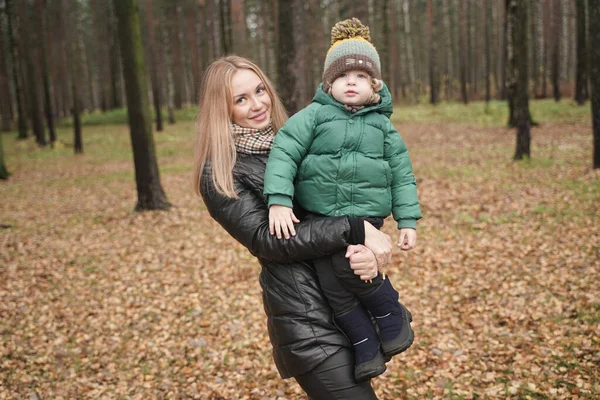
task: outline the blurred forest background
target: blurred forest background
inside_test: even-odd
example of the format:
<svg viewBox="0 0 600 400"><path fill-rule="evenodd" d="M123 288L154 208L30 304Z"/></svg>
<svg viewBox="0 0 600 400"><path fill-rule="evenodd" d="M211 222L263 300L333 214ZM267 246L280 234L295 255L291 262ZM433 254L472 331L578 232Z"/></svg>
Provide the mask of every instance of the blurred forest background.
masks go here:
<svg viewBox="0 0 600 400"><path fill-rule="evenodd" d="M371 27L372 39L382 58L383 75L396 101L402 103L507 99L507 0L210 0L139 0L139 15L151 97L156 109L164 109L172 121L174 110L196 103L200 77L205 66L216 57L233 53L254 59L278 85L291 113L309 102L321 78L323 61L330 44L330 28L339 20L355 16ZM0 0L0 109L3 131L10 129L21 114L27 118L19 126L23 137L31 128L40 144L55 140L53 130L54 120L70 117L75 99L81 112L108 111L125 106L125 91L115 11L111 1L67 0ZM527 15L526 43L514 43L515 51L528 60L530 98L575 98L580 105L589 98L589 51L587 27L590 23L586 0L523 0ZM282 54L292 66L280 65Z"/></svg>
<svg viewBox="0 0 600 400"><path fill-rule="evenodd" d="M193 191L191 179L198 87L202 71L211 60L232 52L249 57L265 70L292 114L309 102L319 81L333 23L354 16L368 25L382 61L383 76L395 99L392 120L409 148L423 212L417 248L407 254L395 251L388 271L414 318L415 344L387 366L389 371L372 382L380 399L600 399L600 206L600 0L0 0L0 398L59 399L83 398L300 400L305 398L294 380L281 380L273 364L261 298L258 262L214 221ZM131 212L137 195L136 211L158 209L169 212ZM382 229L395 236L391 221Z"/></svg>

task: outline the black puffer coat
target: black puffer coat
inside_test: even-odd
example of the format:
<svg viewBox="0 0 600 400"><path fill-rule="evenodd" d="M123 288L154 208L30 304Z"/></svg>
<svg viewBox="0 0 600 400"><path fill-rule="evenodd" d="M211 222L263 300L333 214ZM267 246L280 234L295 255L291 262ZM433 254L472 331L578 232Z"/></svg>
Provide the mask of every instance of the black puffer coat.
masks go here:
<svg viewBox="0 0 600 400"><path fill-rule="evenodd" d="M239 154L233 173L238 199L231 199L216 192L207 173L209 169L205 169L201 191L205 204L211 215L232 236L250 250L259 260L262 266L260 281L263 291L263 302L268 321L268 329L276 365L283 379L308 372L343 347L350 347L345 337L334 325L332 312L320 288L314 268L309 260L344 249L351 243L351 227L348 217L325 217L306 220L296 226L297 235L289 240L279 239L269 234L268 211L263 195L263 180L267 156L251 156Z"/></svg>

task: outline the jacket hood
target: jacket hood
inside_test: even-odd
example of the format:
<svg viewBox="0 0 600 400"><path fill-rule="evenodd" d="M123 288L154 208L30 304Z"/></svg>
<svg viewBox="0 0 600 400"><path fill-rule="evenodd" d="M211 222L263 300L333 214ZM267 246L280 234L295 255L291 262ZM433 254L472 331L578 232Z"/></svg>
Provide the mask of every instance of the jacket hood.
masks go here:
<svg viewBox="0 0 600 400"><path fill-rule="evenodd" d="M374 111L384 115L389 119L393 112L393 107L391 95L384 81L382 81L383 85L382 89L378 92L381 98L380 103L367 107L356 112L355 115L360 115L369 112ZM318 87L315 95L311 101L324 105L332 105L345 110L344 105L336 100L330 95L323 90L323 84L321 83Z"/></svg>

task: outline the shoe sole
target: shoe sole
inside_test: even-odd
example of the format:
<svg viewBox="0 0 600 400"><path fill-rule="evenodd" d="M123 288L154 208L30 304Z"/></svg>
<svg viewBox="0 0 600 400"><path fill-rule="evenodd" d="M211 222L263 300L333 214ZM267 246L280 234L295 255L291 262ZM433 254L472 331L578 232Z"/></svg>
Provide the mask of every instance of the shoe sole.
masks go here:
<svg viewBox="0 0 600 400"><path fill-rule="evenodd" d="M382 348L386 361L386 362L390 360L392 356L399 354L405 351L410 348L414 341L414 333L410 325L413 319L410 311L400 303L403 314L403 322L409 322L405 325L409 328L409 333L408 337L403 341L397 344L397 340L399 337L394 340L382 343Z"/></svg>
<svg viewBox="0 0 600 400"><path fill-rule="evenodd" d="M383 355L379 352L374 359L356 366L355 371L355 380L358 382L366 381L382 374L386 371L386 367Z"/></svg>

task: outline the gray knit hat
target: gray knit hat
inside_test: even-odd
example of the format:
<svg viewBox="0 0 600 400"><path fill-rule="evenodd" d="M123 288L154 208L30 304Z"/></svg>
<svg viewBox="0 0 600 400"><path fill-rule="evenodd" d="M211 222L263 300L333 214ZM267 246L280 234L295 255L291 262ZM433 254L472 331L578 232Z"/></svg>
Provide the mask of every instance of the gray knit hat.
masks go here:
<svg viewBox="0 0 600 400"><path fill-rule="evenodd" d="M327 92L331 86L332 82L343 73L350 70L365 70L372 78L381 79L381 65L379 56L375 48L370 41L370 31L368 27L363 25L357 18L352 18L336 23L331 32L331 41L332 45L328 51L324 64L323 81L324 90Z"/></svg>

